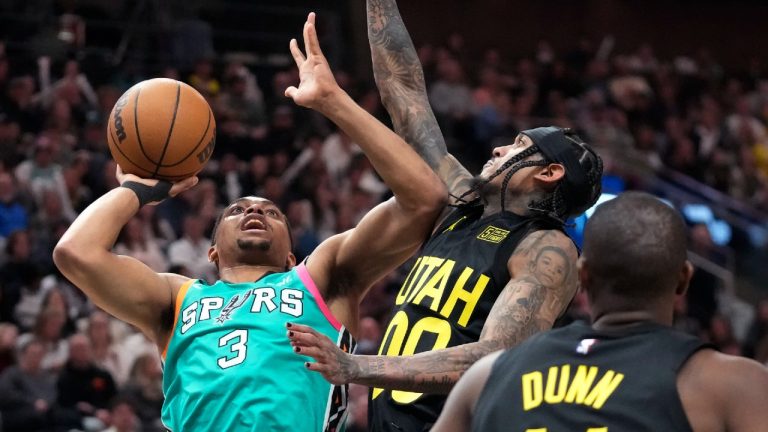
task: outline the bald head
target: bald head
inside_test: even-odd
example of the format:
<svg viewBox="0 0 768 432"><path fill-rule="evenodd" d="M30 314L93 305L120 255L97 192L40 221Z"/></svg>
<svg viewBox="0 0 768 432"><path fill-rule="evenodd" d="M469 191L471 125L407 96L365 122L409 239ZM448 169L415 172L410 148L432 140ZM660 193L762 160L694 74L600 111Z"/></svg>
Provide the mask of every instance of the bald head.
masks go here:
<svg viewBox="0 0 768 432"><path fill-rule="evenodd" d="M632 300L652 300L671 294L681 284L681 271L686 265L686 229L683 220L675 210L651 195L638 192L628 192L599 206L586 225L584 236L583 256L589 271L588 291L595 295L603 293Z"/></svg>

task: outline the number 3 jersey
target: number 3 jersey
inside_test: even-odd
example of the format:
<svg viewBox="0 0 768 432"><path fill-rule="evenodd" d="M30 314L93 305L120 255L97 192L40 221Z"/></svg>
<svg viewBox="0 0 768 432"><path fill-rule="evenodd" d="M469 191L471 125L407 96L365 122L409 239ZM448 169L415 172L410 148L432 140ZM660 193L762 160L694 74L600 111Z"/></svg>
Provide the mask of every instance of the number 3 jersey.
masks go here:
<svg viewBox="0 0 768 432"><path fill-rule="evenodd" d="M379 351L380 355L398 356L436 350L478 341L488 315L497 297L510 279L507 262L519 243L533 231L556 228L541 218L523 217L510 212L501 212L482 218L484 206L474 203L459 207L453 211L425 244L396 297L396 309L383 338ZM396 431L419 432L430 428L441 412L446 396L373 388L370 393L369 426L373 431Z"/></svg>
<svg viewBox="0 0 768 432"><path fill-rule="evenodd" d="M346 387L330 385L319 373L308 370L303 363L311 359L295 354L287 337L286 322L305 324L327 336L345 350L352 351L354 342L344 327L332 316L303 263L286 272L269 274L254 282L230 283L218 280L213 286L194 280L184 285L178 293L172 334L164 354L163 387L165 398L162 410L162 422L171 431L342 431L346 416L347 398Z"/></svg>

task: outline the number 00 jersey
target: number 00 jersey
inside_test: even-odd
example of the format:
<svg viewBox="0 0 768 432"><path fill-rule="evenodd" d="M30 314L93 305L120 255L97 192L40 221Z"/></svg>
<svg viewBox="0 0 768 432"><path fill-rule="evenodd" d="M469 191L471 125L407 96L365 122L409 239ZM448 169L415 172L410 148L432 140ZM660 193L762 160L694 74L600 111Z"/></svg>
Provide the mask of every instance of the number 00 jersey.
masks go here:
<svg viewBox="0 0 768 432"><path fill-rule="evenodd" d="M396 309L383 338L378 354L393 356L408 355L460 345L477 341L494 302L510 278L507 263L520 241L533 231L554 228L539 218L522 217L510 212L497 213L483 218L483 205L469 204L456 209L435 232L425 245L396 297ZM438 417L445 402L446 396L373 388L370 395L369 414L369 427L374 431L418 432L429 429Z"/></svg>
<svg viewBox="0 0 768 432"><path fill-rule="evenodd" d="M677 373L690 356L707 345L696 338L661 325L651 323L641 324L620 333L596 331L583 321L536 336L517 347L503 353L496 361L476 405L472 425L472 431L610 432L621 431L651 432L660 431L692 431L677 392Z"/></svg>
<svg viewBox="0 0 768 432"><path fill-rule="evenodd" d="M165 400L162 410L162 422L170 431L343 431L347 402L346 387L332 386L318 373L309 370L303 365L309 358L295 354L287 337L286 322L293 322L307 325L334 340L344 349L351 351L354 343L348 333L330 313L304 265L300 265L287 272L270 274L254 282L233 284L221 281L209 286L197 281L189 281L178 293L172 335L165 353L163 385Z"/></svg>

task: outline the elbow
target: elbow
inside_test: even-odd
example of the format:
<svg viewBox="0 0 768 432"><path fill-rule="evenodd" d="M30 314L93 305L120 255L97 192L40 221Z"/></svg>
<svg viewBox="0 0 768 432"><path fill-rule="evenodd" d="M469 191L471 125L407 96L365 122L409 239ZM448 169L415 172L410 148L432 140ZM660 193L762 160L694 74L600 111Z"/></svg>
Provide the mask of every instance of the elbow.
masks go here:
<svg viewBox="0 0 768 432"><path fill-rule="evenodd" d="M427 182L424 186L425 194L412 211L422 217L435 217L442 212L445 207L449 202L449 196L445 184L440 180L435 177L434 181Z"/></svg>
<svg viewBox="0 0 768 432"><path fill-rule="evenodd" d="M74 269L78 267L78 263L79 257L75 247L71 243L64 241L60 241L55 247L53 251L53 261L57 268L65 275L69 273Z"/></svg>
<svg viewBox="0 0 768 432"><path fill-rule="evenodd" d="M94 266L94 260L91 254L87 253L88 248L66 240L61 240L55 247L53 251L53 260L55 265L65 276L70 277L74 276Z"/></svg>

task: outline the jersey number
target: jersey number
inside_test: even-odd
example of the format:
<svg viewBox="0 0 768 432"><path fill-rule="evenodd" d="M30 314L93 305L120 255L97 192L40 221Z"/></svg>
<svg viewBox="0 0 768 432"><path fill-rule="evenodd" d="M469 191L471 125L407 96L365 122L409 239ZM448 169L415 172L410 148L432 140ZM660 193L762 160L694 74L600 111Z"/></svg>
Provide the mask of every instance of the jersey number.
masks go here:
<svg viewBox="0 0 768 432"><path fill-rule="evenodd" d="M239 329L226 334L219 339L218 344L219 347L224 347L230 344L230 342L234 341L229 347L230 352L235 354L234 356L230 355L218 358L217 363L222 369L225 369L242 363L246 357L248 333L247 330Z"/></svg>
<svg viewBox="0 0 768 432"><path fill-rule="evenodd" d="M384 343L380 348L379 355L396 356L400 355L404 356L413 355L423 334L427 332L437 336L431 351L447 347L451 337L451 326L447 321L433 317L426 317L419 320L409 329L408 315L403 311L398 311L393 318L384 336L384 341L390 340L387 346L386 353L384 353ZM423 393L400 391L396 390L391 392L392 399L401 404L409 404L418 399ZM380 388L374 388L371 399L375 398L384 390Z"/></svg>

